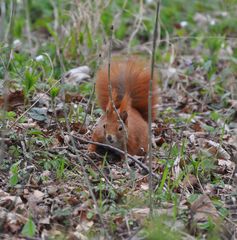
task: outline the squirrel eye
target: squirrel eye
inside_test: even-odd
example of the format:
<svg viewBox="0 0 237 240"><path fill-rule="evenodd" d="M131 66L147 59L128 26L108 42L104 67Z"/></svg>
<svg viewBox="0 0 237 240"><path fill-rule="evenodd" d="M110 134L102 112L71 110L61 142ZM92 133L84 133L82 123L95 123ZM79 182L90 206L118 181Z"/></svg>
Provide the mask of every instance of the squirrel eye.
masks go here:
<svg viewBox="0 0 237 240"><path fill-rule="evenodd" d="M106 127L105 123L103 126L104 130Z"/></svg>
<svg viewBox="0 0 237 240"><path fill-rule="evenodd" d="M122 131L123 127L121 123L118 129L120 131Z"/></svg>

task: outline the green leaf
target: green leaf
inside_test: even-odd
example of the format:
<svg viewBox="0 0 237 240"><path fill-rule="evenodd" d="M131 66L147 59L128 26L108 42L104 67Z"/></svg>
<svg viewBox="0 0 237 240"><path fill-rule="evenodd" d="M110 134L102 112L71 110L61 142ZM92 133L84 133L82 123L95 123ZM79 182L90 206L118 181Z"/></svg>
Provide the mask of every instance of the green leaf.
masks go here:
<svg viewBox="0 0 237 240"><path fill-rule="evenodd" d="M169 172L169 169L168 164L165 168L165 170L164 170L160 185L158 191L158 193L161 193L162 191L166 180Z"/></svg>
<svg viewBox="0 0 237 240"><path fill-rule="evenodd" d="M215 111L212 111L210 115L210 116L213 121L217 121L220 117L219 113Z"/></svg>
<svg viewBox="0 0 237 240"><path fill-rule="evenodd" d="M39 135L39 136L43 135L43 132L37 129L30 129L28 132L29 135Z"/></svg>
<svg viewBox="0 0 237 240"><path fill-rule="evenodd" d="M17 175L13 174L15 175L12 175L11 179L10 177L10 184L11 186L15 186L18 182L18 180L19 180Z"/></svg>
<svg viewBox="0 0 237 240"><path fill-rule="evenodd" d="M87 41L88 47L90 50L93 46L92 36L90 30L88 26L86 26L87 37Z"/></svg>
<svg viewBox="0 0 237 240"><path fill-rule="evenodd" d="M10 172L11 174L10 180L10 184L11 186L15 186L18 182L19 180L18 176L19 166L19 162L15 163L11 166Z"/></svg>
<svg viewBox="0 0 237 240"><path fill-rule="evenodd" d="M25 225L24 226L22 230L22 235L26 237L34 237L34 236L36 232L36 226L32 219L33 218L29 218Z"/></svg>
<svg viewBox="0 0 237 240"><path fill-rule="evenodd" d="M50 92L51 97L54 99L58 94L60 90L58 87L53 87Z"/></svg>
<svg viewBox="0 0 237 240"><path fill-rule="evenodd" d="M6 115L7 119L12 120L16 117L16 113L12 111L10 111L6 113Z"/></svg>
<svg viewBox="0 0 237 240"><path fill-rule="evenodd" d="M94 215L94 213L92 212L88 212L87 214L87 218L90 219L92 219Z"/></svg>
<svg viewBox="0 0 237 240"><path fill-rule="evenodd" d="M79 35L79 43L82 44L83 44L84 40L84 36L83 32L80 32Z"/></svg>
<svg viewBox="0 0 237 240"><path fill-rule="evenodd" d="M28 70L26 70L25 73L25 77L22 83L23 87L23 91L25 96L28 95L31 90L33 90L34 87L36 83L38 76L33 74L33 73Z"/></svg>

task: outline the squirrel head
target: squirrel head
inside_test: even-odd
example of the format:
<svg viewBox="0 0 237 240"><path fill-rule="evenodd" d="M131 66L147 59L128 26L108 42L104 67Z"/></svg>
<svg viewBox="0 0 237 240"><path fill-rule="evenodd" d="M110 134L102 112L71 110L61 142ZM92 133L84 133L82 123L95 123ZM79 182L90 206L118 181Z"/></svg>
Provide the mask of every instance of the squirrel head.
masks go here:
<svg viewBox="0 0 237 240"><path fill-rule="evenodd" d="M106 143L113 146L118 148L123 149L124 145L125 137L126 132L124 130L124 126L127 131L128 119L127 105L123 104L123 100L120 105L120 106L117 110L117 114L114 108L112 102L110 101L107 107L106 112L106 121L103 126L104 130L105 140L106 138ZM122 119L123 125L121 122ZM119 113L119 118L118 116Z"/></svg>

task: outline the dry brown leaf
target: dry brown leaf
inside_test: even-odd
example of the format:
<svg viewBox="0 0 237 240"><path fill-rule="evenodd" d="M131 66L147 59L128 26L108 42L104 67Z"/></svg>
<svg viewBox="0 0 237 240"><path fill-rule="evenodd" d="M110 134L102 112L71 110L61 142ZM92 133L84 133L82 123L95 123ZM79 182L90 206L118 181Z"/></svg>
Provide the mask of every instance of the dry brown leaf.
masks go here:
<svg viewBox="0 0 237 240"><path fill-rule="evenodd" d="M193 174L188 174L183 181L183 187L186 188L190 189L194 188L198 185L198 181L196 177L197 176L191 175Z"/></svg>
<svg viewBox="0 0 237 240"><path fill-rule="evenodd" d="M38 190L34 190L33 194L36 199L36 201L41 201L45 194L42 192Z"/></svg>
<svg viewBox="0 0 237 240"><path fill-rule="evenodd" d="M0 197L9 196L10 194L6 192L4 192L1 188L0 191Z"/></svg>
<svg viewBox="0 0 237 240"><path fill-rule="evenodd" d="M180 156L177 156L174 162L173 169L174 178L177 179L179 177L180 171L180 160L181 160Z"/></svg>
<svg viewBox="0 0 237 240"><path fill-rule="evenodd" d="M199 121L197 122L196 122L190 127L196 132L202 132L203 131L203 127L202 129L201 125Z"/></svg>
<svg viewBox="0 0 237 240"><path fill-rule="evenodd" d="M44 107L49 108L51 100L51 98L45 93L36 93L36 95L34 96L32 100L33 102L37 101L37 106L40 107Z"/></svg>
<svg viewBox="0 0 237 240"><path fill-rule="evenodd" d="M227 168L228 171L232 171L235 167L235 166L234 162L233 162L229 160L227 160L219 159L218 161L218 165L223 167Z"/></svg>
<svg viewBox="0 0 237 240"><path fill-rule="evenodd" d="M65 102L68 103L72 103L72 102L76 103L81 102L81 101L83 98L82 96L77 93L66 92L65 97Z"/></svg>
<svg viewBox="0 0 237 240"><path fill-rule="evenodd" d="M9 111L13 110L22 105L24 105L24 95L22 91L17 91L13 92L10 92L8 93L4 96L0 96L0 107L3 107L4 105L4 101L6 101L6 107L7 111Z"/></svg>
<svg viewBox="0 0 237 240"><path fill-rule="evenodd" d="M44 217L46 218L40 218L39 223L40 224L49 225L50 223L50 218L48 217Z"/></svg>
<svg viewBox="0 0 237 240"><path fill-rule="evenodd" d="M3 225L4 232L17 233L22 227L26 222L27 220L28 219L19 214L12 212L7 212L2 208L0 208L0 220L4 219L4 227Z"/></svg>
<svg viewBox="0 0 237 240"><path fill-rule="evenodd" d="M85 125L86 124L82 125L82 123L78 122L74 123L71 123L70 125L70 129L81 134L85 134L87 131L87 129Z"/></svg>
<svg viewBox="0 0 237 240"><path fill-rule="evenodd" d="M76 230L80 232L87 232L94 224L94 222L92 221L87 221L86 220L82 221L78 226L77 224Z"/></svg>
<svg viewBox="0 0 237 240"><path fill-rule="evenodd" d="M148 217L150 212L150 208L135 208L131 210L131 214L132 218L136 220L137 221L142 222ZM173 216L173 207L169 207L171 208L155 209L153 209L153 213L158 216L163 215L169 216Z"/></svg>
<svg viewBox="0 0 237 240"><path fill-rule="evenodd" d="M237 111L237 100L231 99L227 102L229 102L233 108Z"/></svg>
<svg viewBox="0 0 237 240"><path fill-rule="evenodd" d="M47 189L48 193L50 196L54 196L57 195L58 187L53 185L51 187L50 185Z"/></svg>
<svg viewBox="0 0 237 240"><path fill-rule="evenodd" d="M9 208L11 209L18 205L22 204L22 202L21 198L17 196L13 196L7 195L8 196L1 197L0 200L0 206L8 209Z"/></svg>
<svg viewBox="0 0 237 240"><path fill-rule="evenodd" d="M203 194L197 200L192 203L190 207L192 218L193 221L197 223L208 221L209 216L210 217L214 220L218 220L219 219L219 215L217 211L209 197L207 195Z"/></svg>
<svg viewBox="0 0 237 240"><path fill-rule="evenodd" d="M211 154L214 156L215 156L220 159L230 160L231 158L231 156L227 152L220 144L215 142L211 140L207 140L202 138L199 138L198 140L200 147L204 148L205 149Z"/></svg>
<svg viewBox="0 0 237 240"><path fill-rule="evenodd" d="M143 190L147 191L149 188L149 184L147 183L141 183L140 188L142 190Z"/></svg>

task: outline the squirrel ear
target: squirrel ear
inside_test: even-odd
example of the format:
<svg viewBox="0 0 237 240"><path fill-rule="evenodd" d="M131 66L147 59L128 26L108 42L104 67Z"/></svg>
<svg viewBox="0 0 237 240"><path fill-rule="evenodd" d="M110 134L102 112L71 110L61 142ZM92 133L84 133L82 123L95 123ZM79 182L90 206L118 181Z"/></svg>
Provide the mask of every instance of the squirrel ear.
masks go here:
<svg viewBox="0 0 237 240"><path fill-rule="evenodd" d="M123 121L124 122L125 122L128 116L127 110L126 112L125 110L121 112L120 115L120 116Z"/></svg>

